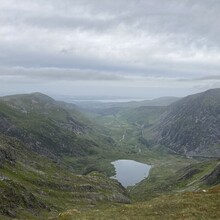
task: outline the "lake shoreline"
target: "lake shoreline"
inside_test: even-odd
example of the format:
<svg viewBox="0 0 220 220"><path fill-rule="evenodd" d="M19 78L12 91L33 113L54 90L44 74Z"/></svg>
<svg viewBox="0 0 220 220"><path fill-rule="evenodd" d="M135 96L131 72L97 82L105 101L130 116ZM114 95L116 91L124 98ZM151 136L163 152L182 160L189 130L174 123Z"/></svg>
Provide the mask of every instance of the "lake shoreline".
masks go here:
<svg viewBox="0 0 220 220"><path fill-rule="evenodd" d="M136 185L137 184L143 180L148 177L150 170L152 167L152 166L147 164L138 162L134 160L128 160L125 159L121 160L117 160L110 163L115 167L115 170L116 174L110 178L118 180L125 188Z"/></svg>

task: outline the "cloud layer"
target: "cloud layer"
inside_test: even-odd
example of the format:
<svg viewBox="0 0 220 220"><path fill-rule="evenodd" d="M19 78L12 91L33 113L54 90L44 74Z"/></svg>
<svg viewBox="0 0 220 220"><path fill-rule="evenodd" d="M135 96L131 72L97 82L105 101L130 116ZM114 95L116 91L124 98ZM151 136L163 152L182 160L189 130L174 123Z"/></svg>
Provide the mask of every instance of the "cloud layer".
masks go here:
<svg viewBox="0 0 220 220"><path fill-rule="evenodd" d="M181 89L180 95L206 88L216 87L220 79L220 28L219 24L220 16L220 2L216 0L184 0L180 1L172 0L165 1L161 0L120 0L116 1L98 0L49 0L45 1L41 0L1 0L0 7L0 78L3 83L7 82L9 87L22 86L27 82L30 91L32 82L34 90L41 90L40 82L57 85L66 81L71 82L75 85L81 81L79 94L90 85L90 89L96 89L98 93L102 92L103 82L109 90L104 92L109 95L116 86L119 94L121 88L129 92L129 88L146 88L146 92L155 89L167 88L167 94L170 93L170 87L176 90ZM68 88L68 92L77 92L76 90ZM49 92L53 93L57 89L53 90L51 85ZM144 89L137 93L140 96Z"/></svg>

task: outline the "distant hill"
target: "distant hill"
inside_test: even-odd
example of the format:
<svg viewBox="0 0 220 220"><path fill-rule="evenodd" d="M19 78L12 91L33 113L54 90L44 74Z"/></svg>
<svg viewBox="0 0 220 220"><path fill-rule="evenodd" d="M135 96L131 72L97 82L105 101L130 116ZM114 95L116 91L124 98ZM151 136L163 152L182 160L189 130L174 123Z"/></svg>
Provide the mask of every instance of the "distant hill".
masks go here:
<svg viewBox="0 0 220 220"><path fill-rule="evenodd" d="M166 110L166 106L141 106L143 107L124 109L125 110L120 112L120 118L124 119L130 123L133 123L141 125L145 127L147 127L153 125L164 111Z"/></svg>
<svg viewBox="0 0 220 220"><path fill-rule="evenodd" d="M220 89L213 89L205 92L193 95L188 96L174 103L167 107L166 111L161 115L157 125L153 127L150 131L154 138L153 139L158 143L169 148L174 152L191 156L195 155L212 156L220 156Z"/></svg>
<svg viewBox="0 0 220 220"><path fill-rule="evenodd" d="M179 100L180 99L182 98L169 96L167 97L162 97L151 100L149 100L141 101L137 103L136 102L137 106L134 107L149 106L167 106Z"/></svg>
<svg viewBox="0 0 220 220"><path fill-rule="evenodd" d="M118 110L121 108L136 108L144 106L167 106L176 101L180 99L181 98L175 97L163 97L159 98L151 100L138 101L122 102L103 102L83 101L81 102L79 101L74 103L83 109L84 109L100 113L102 113L107 109L112 109L115 111L117 108Z"/></svg>

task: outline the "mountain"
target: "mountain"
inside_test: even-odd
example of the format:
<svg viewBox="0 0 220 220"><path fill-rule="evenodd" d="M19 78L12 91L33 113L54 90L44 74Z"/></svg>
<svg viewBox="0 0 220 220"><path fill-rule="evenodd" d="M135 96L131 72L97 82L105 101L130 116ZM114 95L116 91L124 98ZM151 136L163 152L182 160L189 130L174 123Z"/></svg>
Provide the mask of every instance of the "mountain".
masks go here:
<svg viewBox="0 0 220 220"><path fill-rule="evenodd" d="M29 95L20 95L4 97L0 99L0 121L1 125L0 132L5 135L17 138L27 144L30 148L47 156L58 156L62 154L79 155L86 155L94 153L98 151L100 146L109 146L110 138L98 131L98 127L88 119L71 104L71 107L58 102L47 96L39 93L34 93Z"/></svg>
<svg viewBox="0 0 220 220"><path fill-rule="evenodd" d="M158 120L157 125L152 128L144 133L150 133L152 134L147 136L153 136L154 141L158 144L162 145L179 154L184 154L190 156L214 156L212 157L220 156L220 89L213 89L197 94L188 96L174 103L167 107L166 111L160 116L160 120Z"/></svg>
<svg viewBox="0 0 220 220"><path fill-rule="evenodd" d="M104 130L84 116L75 106L58 102L47 96L39 93L2 97L0 100L0 207L0 219L47 219L47 214L56 215L58 211L63 211L68 207L77 207L101 204L118 203L130 203L127 193L120 183L105 176L96 170L109 175L113 172L113 168L108 160L105 165L105 151L109 154L114 146L114 142L110 137L106 135Z"/></svg>

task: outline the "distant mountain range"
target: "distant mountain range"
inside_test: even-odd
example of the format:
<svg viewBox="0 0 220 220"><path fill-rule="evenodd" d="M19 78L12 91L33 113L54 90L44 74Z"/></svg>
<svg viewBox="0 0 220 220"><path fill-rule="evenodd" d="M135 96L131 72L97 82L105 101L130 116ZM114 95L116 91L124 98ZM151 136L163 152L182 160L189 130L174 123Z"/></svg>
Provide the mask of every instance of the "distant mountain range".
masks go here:
<svg viewBox="0 0 220 220"><path fill-rule="evenodd" d="M163 97L159 98L151 100L138 101L120 102L105 102L91 101L87 101L79 102L75 101L75 105L76 104L80 107L85 110L94 111L95 113L95 111L99 112L99 110L102 111L105 109L116 108L136 108L144 106L166 106L180 99L181 98L175 97Z"/></svg>

